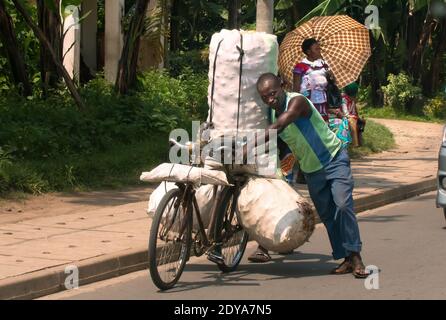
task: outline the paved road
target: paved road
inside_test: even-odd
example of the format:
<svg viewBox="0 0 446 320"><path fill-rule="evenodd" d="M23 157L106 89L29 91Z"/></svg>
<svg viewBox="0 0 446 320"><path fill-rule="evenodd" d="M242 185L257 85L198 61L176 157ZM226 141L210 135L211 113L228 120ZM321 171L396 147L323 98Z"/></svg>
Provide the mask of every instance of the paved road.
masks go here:
<svg viewBox="0 0 446 320"><path fill-rule="evenodd" d="M193 258L189 263L177 287L167 292L159 292L151 282L147 270L82 287L76 290L68 291L45 297L44 299L190 299L196 300L213 299L399 299L446 299L446 226L442 211L434 206L435 193L429 193L412 199L363 213L359 218L364 246L363 256L366 263L376 265L381 269L378 290L366 290L363 280L354 279L351 275L333 276L327 274L336 262L332 260L325 229L321 227L317 228L310 242L299 248L298 252L288 256L273 255L273 261L266 264L251 264L244 259L236 272L226 275L219 273L213 265L204 258ZM255 249L254 243L249 243L247 254Z"/></svg>

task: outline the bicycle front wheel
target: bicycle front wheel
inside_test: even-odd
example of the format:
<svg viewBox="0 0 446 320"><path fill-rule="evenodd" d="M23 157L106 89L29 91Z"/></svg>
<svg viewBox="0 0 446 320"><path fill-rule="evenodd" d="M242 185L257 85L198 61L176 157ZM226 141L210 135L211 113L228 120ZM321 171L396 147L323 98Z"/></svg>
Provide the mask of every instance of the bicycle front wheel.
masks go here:
<svg viewBox="0 0 446 320"><path fill-rule="evenodd" d="M216 232L216 237L219 233L221 235L215 239L220 238L222 244L221 249L224 260L224 264L217 264L220 270L225 273L234 271L239 264L245 251L248 240L248 234L242 227L238 219L237 211L237 196L234 192L234 188L227 188L224 192L222 204L219 209L215 232Z"/></svg>
<svg viewBox="0 0 446 320"><path fill-rule="evenodd" d="M191 244L192 218L190 203L186 204L190 208L187 208L182 200L183 192L179 189L171 189L162 199L156 211L152 224L150 235L148 252L150 273L152 280L157 287L162 290L166 290L172 288L178 281L183 271L189 256Z"/></svg>

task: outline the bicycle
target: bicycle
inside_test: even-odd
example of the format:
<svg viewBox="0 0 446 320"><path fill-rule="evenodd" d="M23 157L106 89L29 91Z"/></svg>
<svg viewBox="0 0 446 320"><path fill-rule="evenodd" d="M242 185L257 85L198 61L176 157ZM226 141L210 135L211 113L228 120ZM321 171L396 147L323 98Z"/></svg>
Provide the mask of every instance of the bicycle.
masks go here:
<svg viewBox="0 0 446 320"><path fill-rule="evenodd" d="M195 256L200 256L206 253L209 260L215 263L222 272L227 273L236 270L243 256L248 240L248 235L239 222L237 214L237 201L241 188L247 179L244 175L230 174L228 168L224 166L231 186L213 186L213 205L211 211L209 224L206 231L195 196L196 188L193 183L176 182L177 188L168 191L161 200L156 210L151 227L148 251L149 259L149 269L152 280L157 287L162 290L167 290L173 287L178 281L190 256L191 246ZM198 230L192 230L194 211L198 224ZM185 149L190 150L190 144L182 145L175 141L171 142ZM222 254L214 255L215 251Z"/></svg>

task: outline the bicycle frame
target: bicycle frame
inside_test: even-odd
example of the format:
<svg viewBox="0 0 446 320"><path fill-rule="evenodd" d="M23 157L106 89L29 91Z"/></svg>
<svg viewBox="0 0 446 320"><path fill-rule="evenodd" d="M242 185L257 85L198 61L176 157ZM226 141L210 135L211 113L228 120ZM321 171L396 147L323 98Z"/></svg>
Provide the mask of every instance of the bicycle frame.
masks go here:
<svg viewBox="0 0 446 320"><path fill-rule="evenodd" d="M193 220L193 212L188 211L194 209L195 209L195 215L198 225L197 233L201 235L202 246L208 250L221 241L222 235L216 239L214 238L216 221L217 221L218 209L222 203L224 191L224 187L220 192L217 185L213 187L213 200L207 232L202 219L200 210L195 195L196 191L192 184L176 183L182 192L183 196L181 200L181 206L188 208L187 215L191 215ZM234 195L238 197L240 190L241 179L234 178L235 185L230 187L225 187L225 188L234 188ZM187 219L185 219L180 229L180 238L187 225ZM235 210L231 210L230 222L235 212ZM230 205L235 206L236 202L235 201Z"/></svg>

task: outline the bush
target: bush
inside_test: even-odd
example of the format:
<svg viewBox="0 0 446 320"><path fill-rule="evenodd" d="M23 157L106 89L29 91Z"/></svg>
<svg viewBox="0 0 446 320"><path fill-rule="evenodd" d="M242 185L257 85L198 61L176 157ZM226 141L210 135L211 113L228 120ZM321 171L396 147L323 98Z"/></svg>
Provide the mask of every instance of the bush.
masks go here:
<svg viewBox="0 0 446 320"><path fill-rule="evenodd" d="M430 100L425 105L423 109L424 114L428 117L431 118L446 119L446 96L445 94L441 94Z"/></svg>
<svg viewBox="0 0 446 320"><path fill-rule="evenodd" d="M371 91L371 87L370 85L366 87L362 86L360 86L358 91L357 98L358 102L368 105L372 105Z"/></svg>
<svg viewBox="0 0 446 320"><path fill-rule="evenodd" d="M153 71L140 75L140 89L127 96L119 96L115 94L111 85L99 78L90 82L81 89L81 94L87 103L87 111L81 112L77 110L68 92L64 91L53 92L47 100L24 98L14 94L0 99L0 145L11 151L11 155L18 159L37 159L44 160L52 157L69 154L88 154L99 151L105 151L114 143L130 144L151 136L153 132L169 132L177 127L190 128L192 120L204 119L207 108L207 78L192 75L179 79L174 79L163 73Z"/></svg>
<svg viewBox="0 0 446 320"><path fill-rule="evenodd" d="M385 97L385 104L389 106L398 112L403 112L407 110L411 101L417 97L421 95L421 89L418 87L412 85L409 76L404 73L401 73L397 75L390 74L388 77L388 85L382 87Z"/></svg>
<svg viewBox="0 0 446 320"><path fill-rule="evenodd" d="M49 190L54 191L85 186L114 186L125 180L125 184L138 182L138 173L142 169L150 169L149 164L155 164L167 155L167 138L170 131L176 128L190 129L192 120L204 120L207 115L207 79L206 75L182 74L176 80L164 72L152 71L140 75L138 89L125 96L115 94L113 87L101 78L94 79L80 89L80 93L87 105L87 111L78 111L67 89L53 90L46 100L34 97L24 98L11 92L0 97L0 193L16 190L25 192L40 193Z"/></svg>
<svg viewBox="0 0 446 320"><path fill-rule="evenodd" d="M173 77L177 77L181 75L186 73L203 74L207 74L209 69L209 57L208 59L209 52L207 48L203 50L194 50L183 52L171 52L168 57L168 70L169 74Z"/></svg>

